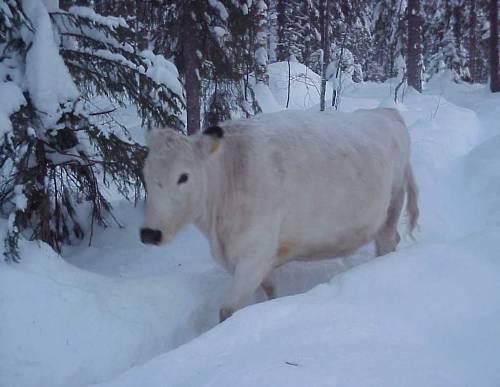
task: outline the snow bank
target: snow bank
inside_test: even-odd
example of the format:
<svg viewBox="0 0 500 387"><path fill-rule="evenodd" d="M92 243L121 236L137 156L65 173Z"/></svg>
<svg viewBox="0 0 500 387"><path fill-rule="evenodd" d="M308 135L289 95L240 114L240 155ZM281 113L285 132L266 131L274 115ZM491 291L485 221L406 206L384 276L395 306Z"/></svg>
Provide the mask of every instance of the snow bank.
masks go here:
<svg viewBox="0 0 500 387"><path fill-rule="evenodd" d="M115 244L107 250L96 245L85 252L92 254L94 267L108 264L109 270L122 270L120 277L110 277L77 268L55 255L47 245L30 242L23 243L21 251L22 264L0 264L0 386L56 386L85 385L105 380L191 339L218 322L217 306L221 301L225 275L212 265L181 265L187 260L184 254L173 262L160 250L152 251L138 248L138 238L122 232L122 241L116 241L121 232L115 229ZM153 271L155 252L170 267L162 275L158 275L158 264ZM107 262L105 257L120 246L125 249L118 253L122 261ZM126 261L135 266L134 275L126 274Z"/></svg>
<svg viewBox="0 0 500 387"><path fill-rule="evenodd" d="M466 155L469 152L479 143L482 134L479 121L475 112L469 108L460 107L450 102L442 96L438 95L412 95L405 97L404 104L406 107L402 113L412 133L419 136L418 141L423 141L426 137L427 141L425 145L433 150L438 146L441 151L441 155L440 160L435 160L437 165L444 162L448 159ZM413 130L411 126L416 126L420 128L419 130ZM423 131L427 132L425 134L421 133Z"/></svg>
<svg viewBox="0 0 500 387"><path fill-rule="evenodd" d="M263 113L267 113L276 112L282 110L282 107L279 105L269 87L262 83L258 83L252 87L254 92L256 100L261 109Z"/></svg>
<svg viewBox="0 0 500 387"><path fill-rule="evenodd" d="M464 157L479 143L482 136L482 129L477 116L472 110L454 105L441 96L437 95L410 95L405 98L402 114L409 127L412 140L412 163L420 189L419 203L421 211L421 238L434 241L451 240L465 236L473 230L478 231L478 220L475 203L467 197L464 188L464 175L463 167Z"/></svg>
<svg viewBox="0 0 500 387"><path fill-rule="evenodd" d="M477 206L480 213L479 218L482 222L481 227L493 227L500 226L500 159L499 155L500 151L500 136L498 135L483 143L472 151L466 162L465 169L465 176L468 183L465 188L470 192L471 198ZM500 127L496 129L500 132Z"/></svg>
<svg viewBox="0 0 500 387"><path fill-rule="evenodd" d="M500 292L498 228L482 235L459 241L454 245L431 244L400 251L358 267L303 295L285 298L252 306L235 314L231 319L189 343L123 375L105 386L259 386L427 386L494 386L500 379L498 363L500 336L500 300L491 296Z"/></svg>
<svg viewBox="0 0 500 387"><path fill-rule="evenodd" d="M290 94L289 109L306 109L319 104L320 89L321 81L320 76L304 65L298 62L290 62ZM286 108L288 93L288 83L289 77L288 66L288 62L276 62L268 65L269 81L269 87L274 97L278 104L282 109Z"/></svg>

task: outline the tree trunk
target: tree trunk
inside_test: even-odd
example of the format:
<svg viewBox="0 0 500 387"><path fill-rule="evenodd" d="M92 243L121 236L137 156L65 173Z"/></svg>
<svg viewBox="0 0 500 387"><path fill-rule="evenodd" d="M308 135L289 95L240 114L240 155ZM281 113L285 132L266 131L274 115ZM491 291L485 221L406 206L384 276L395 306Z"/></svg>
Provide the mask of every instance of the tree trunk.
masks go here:
<svg viewBox="0 0 500 387"><path fill-rule="evenodd" d="M301 27L304 33L304 44L302 52L303 63L307 66L311 66L310 65L309 61L311 53L311 42L312 38L311 27L310 23L311 23L310 17L311 9L312 8L309 2L304 1L302 7L302 16Z"/></svg>
<svg viewBox="0 0 500 387"><path fill-rule="evenodd" d="M469 62L471 81L473 83L478 81L480 77L478 73L478 66L477 49L478 45L477 32L477 19L476 4L476 0L470 0L470 17L469 21L470 27L469 55Z"/></svg>
<svg viewBox="0 0 500 387"><path fill-rule="evenodd" d="M195 21L191 19L191 12L187 12L185 24L184 22L183 35L183 43L182 52L184 64L186 98L187 120L187 134L191 135L198 132L200 129L200 106L201 84L198 74L199 66L199 60L196 54L198 41L197 31Z"/></svg>
<svg viewBox="0 0 500 387"><path fill-rule="evenodd" d="M149 42L149 30L147 26L148 22L148 12L147 8L148 4L146 1L139 0L135 0L135 40L136 46L139 52L144 50L148 48Z"/></svg>
<svg viewBox="0 0 500 387"><path fill-rule="evenodd" d="M291 73L290 60L287 61L288 65L288 79L287 94L287 98L286 107L288 110L289 105L291 88Z"/></svg>
<svg viewBox="0 0 500 387"><path fill-rule="evenodd" d="M321 65L322 65L321 87L320 90L320 111L325 111L325 100L327 79L326 78L326 73L327 67L329 63L330 57L329 28L328 29L329 13L329 0L320 0L319 10L320 16L321 47L323 52Z"/></svg>
<svg viewBox="0 0 500 387"><path fill-rule="evenodd" d="M267 70L267 64L268 60L267 51L267 39L268 41L267 30L268 23L267 20L267 12L268 6L264 0L258 0L255 5L256 9L256 21L257 29L255 43L255 75L257 84L260 82L269 85L269 78Z"/></svg>
<svg viewBox="0 0 500 387"><path fill-rule="evenodd" d="M418 92L422 92L422 43L421 28L420 5L420 0L408 0L408 42L407 67L408 85L414 87Z"/></svg>
<svg viewBox="0 0 500 387"><path fill-rule="evenodd" d="M336 68L334 85L333 89L332 98L332 107L334 107L337 111L339 106L340 100L340 95L342 84L342 73L341 68L343 60L344 52L348 30L349 23L347 23L345 28L344 35L342 42L340 54Z"/></svg>
<svg viewBox="0 0 500 387"><path fill-rule="evenodd" d="M288 27L288 22L286 13L287 7L286 0L277 0L276 6L277 22L277 37L278 41L277 46L277 61L284 61L288 60L290 55L289 48L289 43L291 42L286 41L287 36L285 32Z"/></svg>
<svg viewBox="0 0 500 387"><path fill-rule="evenodd" d="M499 45L498 20L498 0L490 0L490 88L492 92L500 92L500 73L499 62L500 58Z"/></svg>

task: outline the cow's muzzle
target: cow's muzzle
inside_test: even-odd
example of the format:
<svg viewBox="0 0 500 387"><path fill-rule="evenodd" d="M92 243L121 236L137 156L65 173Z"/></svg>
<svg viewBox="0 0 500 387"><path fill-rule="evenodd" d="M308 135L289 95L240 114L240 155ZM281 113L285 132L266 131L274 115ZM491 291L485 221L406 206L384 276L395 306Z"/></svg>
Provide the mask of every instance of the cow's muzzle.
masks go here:
<svg viewBox="0 0 500 387"><path fill-rule="evenodd" d="M147 228L141 228L140 233L140 238L143 244L153 244L157 245L161 242L162 238L162 232L158 230L155 230Z"/></svg>

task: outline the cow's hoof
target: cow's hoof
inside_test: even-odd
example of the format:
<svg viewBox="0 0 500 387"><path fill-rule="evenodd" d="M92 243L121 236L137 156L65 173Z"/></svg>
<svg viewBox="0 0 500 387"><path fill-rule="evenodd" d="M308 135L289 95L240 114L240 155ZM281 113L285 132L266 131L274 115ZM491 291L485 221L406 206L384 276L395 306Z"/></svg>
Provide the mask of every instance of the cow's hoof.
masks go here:
<svg viewBox="0 0 500 387"><path fill-rule="evenodd" d="M263 290L266 295L268 300L271 300L276 298L275 292L275 288L274 287L270 281L264 281L261 286Z"/></svg>
<svg viewBox="0 0 500 387"><path fill-rule="evenodd" d="M226 307L225 308L221 308L219 312L219 318L220 322L222 322L229 318L233 313L233 312L232 308Z"/></svg>

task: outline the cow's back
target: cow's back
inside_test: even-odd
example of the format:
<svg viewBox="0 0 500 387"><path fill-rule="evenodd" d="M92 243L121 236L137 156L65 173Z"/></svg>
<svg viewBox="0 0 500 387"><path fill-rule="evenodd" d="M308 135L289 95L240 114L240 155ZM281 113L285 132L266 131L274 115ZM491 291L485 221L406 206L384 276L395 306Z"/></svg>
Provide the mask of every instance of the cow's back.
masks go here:
<svg viewBox="0 0 500 387"><path fill-rule="evenodd" d="M226 234L245 228L248 222L258 223L254 226L265 228L266 224L257 224L271 213L278 224L278 244L277 253L280 263L296 258L329 257L346 255L370 240L384 222L394 186L402 184L409 153L409 139L404 123L398 113L390 108L389 109L360 110L354 113L288 111L263 115L255 119L229 122L223 125L225 132L225 168L233 169L236 164L240 170L232 176L233 182L223 190L231 190L230 195L223 195L225 213L231 217L224 229ZM230 214L241 214L234 218Z"/></svg>

